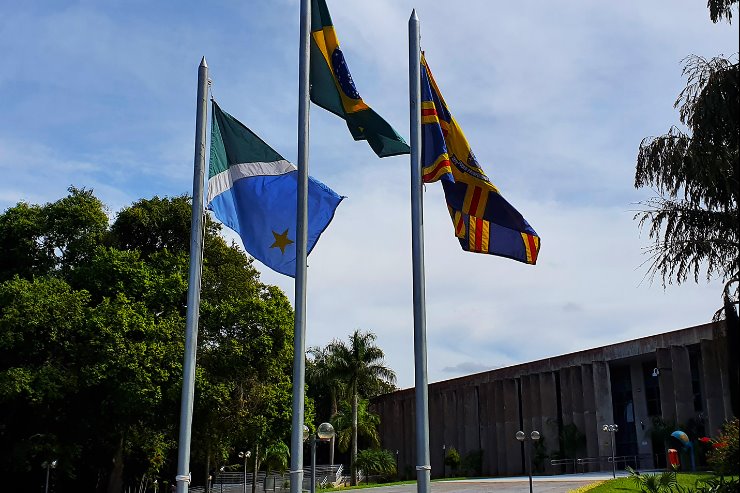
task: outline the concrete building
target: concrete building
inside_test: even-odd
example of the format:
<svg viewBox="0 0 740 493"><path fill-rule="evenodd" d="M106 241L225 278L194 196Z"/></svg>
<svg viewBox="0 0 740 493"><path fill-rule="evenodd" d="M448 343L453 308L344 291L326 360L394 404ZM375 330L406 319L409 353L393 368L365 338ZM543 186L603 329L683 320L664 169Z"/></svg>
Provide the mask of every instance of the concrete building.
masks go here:
<svg viewBox="0 0 740 493"><path fill-rule="evenodd" d="M640 461L639 467L664 466L665 449L658 428L671 431L677 422L699 435L715 435L720 426L732 415L724 322L708 324L434 383L429 385L430 454L433 478L442 476L445 451L454 446L462 457L482 454L479 474L490 476L526 474L524 448L514 438L517 430L539 430L543 437L532 454L540 471L549 474L570 471L575 467L591 470L612 467L603 459L612 455L612 434L601 430L604 424L618 424L619 430L615 435L616 456L633 457L626 462ZM411 477L415 467L415 400L412 388L381 396L373 401L373 409L381 416L382 447L398 453L399 473ZM592 458L594 462L582 461L580 466L551 465L553 458Z"/></svg>

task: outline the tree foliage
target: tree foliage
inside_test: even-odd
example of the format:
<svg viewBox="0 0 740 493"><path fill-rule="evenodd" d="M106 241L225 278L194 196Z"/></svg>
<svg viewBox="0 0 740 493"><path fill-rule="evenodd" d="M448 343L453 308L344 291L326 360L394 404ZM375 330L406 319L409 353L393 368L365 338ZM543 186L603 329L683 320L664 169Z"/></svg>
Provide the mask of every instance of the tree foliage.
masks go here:
<svg viewBox="0 0 740 493"><path fill-rule="evenodd" d="M732 16L732 6L738 4L738 0L708 0L707 6L709 8L711 20L716 23L724 18L729 22L731 22Z"/></svg>
<svg viewBox="0 0 740 493"><path fill-rule="evenodd" d="M366 444L372 448L376 448L380 446L380 435L378 429L380 422L380 416L369 409L369 401L365 399L359 399L357 409L357 436L358 440L364 440ZM353 435L352 407L349 401L343 400L339 410L332 420L332 424L336 430L338 447L341 452L345 452L350 449Z"/></svg>
<svg viewBox="0 0 740 493"><path fill-rule="evenodd" d="M71 187L68 196L44 206L20 203L0 214L0 469L6 472L5 486L35 489L42 481L40 463L56 458L57 491L121 491L124 484L139 484L143 476L170 480L174 475L184 343L191 204L187 197L143 199L120 211L110 226L106 209L92 191ZM286 439L290 428L293 312L281 290L261 283L251 258L221 239L218 225L206 219L193 445L194 480L202 483L211 463L228 461L238 450L276 444ZM313 416L309 402L306 416Z"/></svg>
<svg viewBox="0 0 740 493"><path fill-rule="evenodd" d="M649 275L662 277L663 283L681 283L690 278L697 281L703 272L708 280L716 276L725 281L736 280L740 269L738 253L739 246L738 199L740 195L740 173L738 161L740 98L738 85L740 72L739 62L720 57L709 60L692 55L687 58L684 70L689 82L676 101L681 121L688 129L688 133L673 126L666 135L643 140L639 150L635 180L635 187L653 186L658 195L644 203L645 209L637 215L641 226L647 228L653 243L648 250L650 257Z"/></svg>
<svg viewBox="0 0 740 493"><path fill-rule="evenodd" d="M708 461L714 471L719 474L728 475L736 475L740 474L740 428L738 418L736 417L724 424L720 434L713 442L713 448L708 457Z"/></svg>
<svg viewBox="0 0 740 493"><path fill-rule="evenodd" d="M357 460L357 467L363 471L368 476L382 476L387 478L396 474L396 466L395 457L393 453L387 450L381 449L367 449L358 453Z"/></svg>
<svg viewBox="0 0 740 493"><path fill-rule="evenodd" d="M360 401L364 398L370 398L395 389L395 372L384 365L384 353L375 343L376 336L371 332L356 330L349 336L348 344L336 338L323 349L319 348L312 348L308 368L309 383L313 381L318 383L318 396L336 401L337 392L341 392L340 396L346 400L351 410L351 435L350 439L351 449L351 481L353 485L357 483L356 462L358 447L358 420Z"/></svg>

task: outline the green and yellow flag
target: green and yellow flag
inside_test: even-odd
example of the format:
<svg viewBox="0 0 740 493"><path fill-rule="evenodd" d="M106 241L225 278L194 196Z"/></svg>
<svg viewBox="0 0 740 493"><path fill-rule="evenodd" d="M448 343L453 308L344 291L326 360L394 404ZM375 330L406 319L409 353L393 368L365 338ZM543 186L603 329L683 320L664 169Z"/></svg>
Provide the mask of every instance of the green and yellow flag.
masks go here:
<svg viewBox="0 0 740 493"><path fill-rule="evenodd" d="M366 140L379 157L384 157L410 153L409 147L401 136L381 117L364 102L357 91L341 50L325 0L312 0L310 84L310 94L312 102L344 119L352 135L355 140Z"/></svg>

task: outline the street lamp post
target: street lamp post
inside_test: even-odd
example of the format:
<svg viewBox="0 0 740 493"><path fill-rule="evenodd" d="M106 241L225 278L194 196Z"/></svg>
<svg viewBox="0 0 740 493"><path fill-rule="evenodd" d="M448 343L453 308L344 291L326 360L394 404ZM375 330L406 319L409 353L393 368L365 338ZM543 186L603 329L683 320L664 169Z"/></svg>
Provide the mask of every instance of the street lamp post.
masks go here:
<svg viewBox="0 0 740 493"><path fill-rule="evenodd" d="M399 451L400 450L396 449L396 473L397 479L399 476Z"/></svg>
<svg viewBox="0 0 740 493"><path fill-rule="evenodd" d="M309 434L308 427L304 425L304 441L309 440L311 455L311 470L310 493L315 493L316 489L316 442L318 441L327 442L332 440L335 435L335 431L333 427L330 423L325 422L318 426L316 434Z"/></svg>
<svg viewBox="0 0 740 493"><path fill-rule="evenodd" d="M443 478L447 477L446 476L446 444L442 444L442 453L443 451L442 457L443 461L442 462Z"/></svg>
<svg viewBox="0 0 740 493"><path fill-rule="evenodd" d="M49 461L45 461L42 463L42 467L46 469L45 492L46 493L48 493L49 488L50 470L51 469L55 469L57 464L57 460L53 460Z"/></svg>
<svg viewBox="0 0 740 493"><path fill-rule="evenodd" d="M247 493L247 485L246 487L247 479L247 462L249 458L251 455L251 451L247 450L249 451L244 452L244 451L239 452L239 457L243 459L244 459L244 465L243 486L243 493Z"/></svg>
<svg viewBox="0 0 740 493"><path fill-rule="evenodd" d="M539 431L535 430L530 433L529 440L524 432L520 430L515 435L515 437L518 441L523 442L527 441L528 442L525 447L525 460L527 461L529 482L529 489L530 493L534 492L533 491L532 462L531 451L531 441L535 441L539 440L541 436Z"/></svg>
<svg viewBox="0 0 740 493"><path fill-rule="evenodd" d="M616 478L616 473L615 450L615 434L618 430L618 424L604 424L601 429L605 432L610 432L611 434L612 461L613 478Z"/></svg>

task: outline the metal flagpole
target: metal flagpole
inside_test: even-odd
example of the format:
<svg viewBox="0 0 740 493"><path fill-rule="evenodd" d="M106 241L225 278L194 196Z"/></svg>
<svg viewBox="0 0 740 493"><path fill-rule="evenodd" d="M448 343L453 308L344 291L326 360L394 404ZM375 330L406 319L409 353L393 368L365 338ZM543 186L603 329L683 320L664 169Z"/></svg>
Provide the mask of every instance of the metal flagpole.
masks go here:
<svg viewBox="0 0 740 493"><path fill-rule="evenodd" d="M203 250L203 221L204 217L203 198L205 159L207 103L208 69L204 56L199 64L198 77L195 148L192 208L189 275L187 299L187 307L184 362L183 367L183 383L182 387L177 476L177 493L187 493L190 481L190 451L197 341Z"/></svg>
<svg viewBox="0 0 740 493"><path fill-rule="evenodd" d="M416 441L417 473L417 493L430 493L430 475L431 471L429 445L428 403L425 307L423 212L421 165L421 96L420 73L420 36L419 21L415 10L413 10L409 22L409 78L410 100L410 138L412 239L414 331L415 376Z"/></svg>
<svg viewBox="0 0 740 493"><path fill-rule="evenodd" d="M309 121L310 96L309 92L310 52L310 34L311 4L310 0L301 0L300 5L299 89L298 140L298 176L296 244L295 307L292 412L290 480L290 493L301 493L303 478L303 432L304 410L306 303L307 253L307 209L308 175Z"/></svg>

